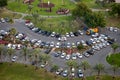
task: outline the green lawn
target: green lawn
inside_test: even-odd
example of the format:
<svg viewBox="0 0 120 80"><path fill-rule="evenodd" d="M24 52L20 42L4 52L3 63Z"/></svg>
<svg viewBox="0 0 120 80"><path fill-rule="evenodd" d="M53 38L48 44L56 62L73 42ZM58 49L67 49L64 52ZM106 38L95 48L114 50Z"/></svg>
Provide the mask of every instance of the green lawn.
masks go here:
<svg viewBox="0 0 120 80"><path fill-rule="evenodd" d="M120 67L120 53L116 53L118 54L111 54L109 57L108 55L106 59L108 63L112 65L116 65Z"/></svg>
<svg viewBox="0 0 120 80"><path fill-rule="evenodd" d="M50 18L45 18L45 20L43 24L43 27L39 26L42 24L38 21L36 25L36 26L41 28L41 29L50 31L54 31L58 33L65 34L67 32L73 31L77 31L79 28L79 24L75 22L74 23L74 24L71 23L72 17L70 16L66 16L62 17ZM35 22L34 18L30 17L32 16L26 16L25 19L30 19L34 24ZM64 25L61 25L62 22ZM50 26L51 23L51 28Z"/></svg>
<svg viewBox="0 0 120 80"><path fill-rule="evenodd" d="M61 1L59 0L49 0L51 3L55 4L55 7L52 8L52 12L46 12L46 7L44 10L42 7L42 9L37 6L40 2L38 1L40 0L34 0L34 2L32 4L32 11L30 12L28 9L28 5L27 4L23 4L23 0L20 0L20 2L12 1L9 0L7 8L13 11L21 12L25 13L32 13L38 11L39 14L44 15L57 15L56 12L59 8L67 8L71 10L75 7L75 4L73 3L69 0L64 0L65 2L64 6L62 3L62 0ZM43 1L47 3L49 1L47 0L45 0Z"/></svg>
<svg viewBox="0 0 120 80"><path fill-rule="evenodd" d="M1 10L0 14L0 18L3 17L3 18L6 17L11 18L18 19L22 16L19 14L15 14L8 12L10 11L5 10Z"/></svg>
<svg viewBox="0 0 120 80"><path fill-rule="evenodd" d="M16 63L14 63L11 65L10 65L7 63L2 63L4 64L0 64L0 80L70 80L68 78L64 78L59 76L57 77L55 77L55 75L49 72L45 72L45 71L46 70L42 69L35 70L34 66L30 66L30 65L27 67L24 66L24 65ZM101 80L113 80L111 76L105 75L103 76L101 76ZM95 80L95 76L91 76L93 77L87 77L87 79L85 80ZM76 79L72 79L75 80L83 80L79 78L74 78ZM116 77L116 80L120 80L120 77Z"/></svg>

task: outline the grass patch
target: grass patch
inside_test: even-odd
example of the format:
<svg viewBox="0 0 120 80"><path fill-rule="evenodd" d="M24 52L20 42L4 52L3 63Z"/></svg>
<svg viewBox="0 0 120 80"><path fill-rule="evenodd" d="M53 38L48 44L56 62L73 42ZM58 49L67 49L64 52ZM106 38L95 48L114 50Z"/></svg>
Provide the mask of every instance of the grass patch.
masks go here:
<svg viewBox="0 0 120 80"><path fill-rule="evenodd" d="M6 17L14 19L12 18L17 19L18 19L23 15L18 14L14 14L5 9L2 9L0 12L0 17L2 18Z"/></svg>
<svg viewBox="0 0 120 80"><path fill-rule="evenodd" d="M23 0L20 0L20 2L14 1L9 1L8 4L7 8L10 10L18 12L28 13L32 13L38 11L39 14L44 15L57 15L56 12L59 8L66 8L72 10L75 6L75 4L68 0L64 0L65 4L63 6L62 1L62 0L61 1L57 0L49 0L51 3L55 4L55 7L52 8L52 12L46 12L47 9L45 8L39 8L37 5L40 3L39 0L34 0L34 2L32 4L32 9L30 12L28 9L28 5L27 4L23 4ZM45 0L43 1L47 3L49 1L47 0Z"/></svg>
<svg viewBox="0 0 120 80"><path fill-rule="evenodd" d="M2 63L4 64L0 64L0 80L69 80L69 78L65 78L58 76L59 77L55 77L55 75L49 72L45 72L45 70L43 69L39 69L35 71L35 70L34 66L30 66L30 65L27 67L26 67L22 64L15 63L10 66L8 63ZM102 80L113 80L111 76L105 75L101 76L100 76ZM95 77L97 76L90 76L89 78L88 76L86 80L95 80ZM76 79L72 79L75 80L83 80L79 78L74 78ZM114 80L119 80L120 78L120 77L116 77L116 79Z"/></svg>
<svg viewBox="0 0 120 80"><path fill-rule="evenodd" d="M45 22L44 20L42 27L41 25L42 24L38 21L36 25L38 27L44 30L57 32L58 33L65 34L66 32L75 31L79 29L79 24L76 22L75 21L73 25L71 22L73 20L72 16L64 16L62 17L49 18L45 18ZM31 16L27 16L23 19L30 19L34 24L35 22L35 21L33 17ZM51 23L51 27L50 25Z"/></svg>
<svg viewBox="0 0 120 80"><path fill-rule="evenodd" d="M118 54L111 54L109 57L108 55L106 59L108 63L112 65L116 65L120 67L120 53L116 53Z"/></svg>

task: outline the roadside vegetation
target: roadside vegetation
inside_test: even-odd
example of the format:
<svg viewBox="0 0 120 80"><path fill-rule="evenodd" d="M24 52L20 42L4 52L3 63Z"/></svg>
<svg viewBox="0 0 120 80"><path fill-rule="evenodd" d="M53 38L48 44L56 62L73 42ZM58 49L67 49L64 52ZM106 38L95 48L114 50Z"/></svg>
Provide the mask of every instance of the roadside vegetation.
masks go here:
<svg viewBox="0 0 120 80"><path fill-rule="evenodd" d="M58 76L56 78L55 74L49 73L51 72L46 72L44 69L40 68L37 70L34 69L34 66L30 66L30 64L28 67L24 67L24 65L22 64L15 63L11 65L10 65L7 63L2 63L4 64L0 64L0 72L1 70L0 75L0 80L68 80L68 78L65 78ZM102 80L113 80L112 76L104 75L99 78ZM86 80L97 80L97 77L95 76L90 76L92 77L87 77ZM81 80L83 79L77 78L72 79L75 80ZM119 80L120 79L119 75L115 80Z"/></svg>
<svg viewBox="0 0 120 80"><path fill-rule="evenodd" d="M109 64L118 66L119 68L120 66L120 53L115 53L117 54L112 54L108 56L107 56L106 60L107 60Z"/></svg>
<svg viewBox="0 0 120 80"><path fill-rule="evenodd" d="M4 18L7 17L13 19L17 19L21 18L22 15L18 14L12 13L9 11L5 9L2 9L2 11L0 11L0 18Z"/></svg>

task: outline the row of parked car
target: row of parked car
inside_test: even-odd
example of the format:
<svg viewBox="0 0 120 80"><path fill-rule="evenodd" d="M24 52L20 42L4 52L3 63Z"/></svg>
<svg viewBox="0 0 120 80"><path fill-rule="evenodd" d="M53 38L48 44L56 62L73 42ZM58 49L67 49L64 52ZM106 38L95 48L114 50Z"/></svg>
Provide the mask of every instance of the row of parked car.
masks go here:
<svg viewBox="0 0 120 80"><path fill-rule="evenodd" d="M112 32L117 32L119 29L116 27L108 27L108 30Z"/></svg>
<svg viewBox="0 0 120 80"><path fill-rule="evenodd" d="M9 21L11 20L7 17L3 18L0 18L0 23L10 22Z"/></svg>
<svg viewBox="0 0 120 80"><path fill-rule="evenodd" d="M63 51L64 52L58 51L53 53L53 56L56 57L60 57L61 59L70 60L71 59L76 60L78 57L78 59L82 59L84 57L82 56L89 57L90 55L94 55L95 54L95 50L93 49L89 49L91 50L88 50L83 53L76 52L68 53L67 53Z"/></svg>
<svg viewBox="0 0 120 80"><path fill-rule="evenodd" d="M54 37L58 39L58 41L66 41L67 39L67 38L76 36L83 35L83 32L80 30L79 30L75 32L71 32L67 33L64 35L62 35L58 33L44 30L40 29L41 28L34 27L33 23L29 21L26 21L25 25L28 26L29 29L36 33L41 34L48 37L49 36Z"/></svg>
<svg viewBox="0 0 120 80"><path fill-rule="evenodd" d="M70 76L71 77L77 77L82 78L84 75L82 70L80 69L76 69L72 67L70 70L66 69L60 68L55 72L57 75L62 75L64 77Z"/></svg>

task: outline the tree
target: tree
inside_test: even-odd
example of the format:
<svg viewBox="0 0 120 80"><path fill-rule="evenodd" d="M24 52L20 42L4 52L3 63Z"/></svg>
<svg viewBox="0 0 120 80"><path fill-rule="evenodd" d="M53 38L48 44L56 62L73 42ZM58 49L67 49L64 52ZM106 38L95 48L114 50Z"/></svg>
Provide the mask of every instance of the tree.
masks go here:
<svg viewBox="0 0 120 80"><path fill-rule="evenodd" d="M51 69L51 72L57 71L59 68L57 65L53 65Z"/></svg>
<svg viewBox="0 0 120 80"><path fill-rule="evenodd" d="M78 65L76 61L74 60L68 60L66 63L69 68L70 66L70 70L72 67L77 67Z"/></svg>
<svg viewBox="0 0 120 80"><path fill-rule="evenodd" d="M37 70L38 69L38 65L39 57L41 50L40 52L40 48L35 48L32 53L33 53L35 65L35 70Z"/></svg>
<svg viewBox="0 0 120 80"><path fill-rule="evenodd" d="M2 55L4 47L5 46L0 44L0 63L2 63Z"/></svg>
<svg viewBox="0 0 120 80"><path fill-rule="evenodd" d="M77 48L80 52L83 48L84 50L84 46L81 44L80 43L77 47Z"/></svg>
<svg viewBox="0 0 120 80"><path fill-rule="evenodd" d="M32 15L33 19L34 17L35 22L33 23L37 24L39 16L40 15L36 12L32 13Z"/></svg>
<svg viewBox="0 0 120 80"><path fill-rule="evenodd" d="M46 63L50 60L50 56L46 54L42 54L41 53L40 58L42 62L43 63L48 64Z"/></svg>
<svg viewBox="0 0 120 80"><path fill-rule="evenodd" d="M94 68L95 68L96 71L97 69L98 75L99 77L101 72L103 69L104 71L104 65L102 64L96 64Z"/></svg>
<svg viewBox="0 0 120 80"><path fill-rule="evenodd" d="M75 18L79 18L78 17L82 20L83 19L85 23L86 24L88 25L86 26L92 27L96 27L100 26L101 27L105 27L105 20L103 15L99 12L100 13L92 12L85 4L81 3L79 3L76 5L76 9L75 7L72 12L72 16Z"/></svg>
<svg viewBox="0 0 120 80"><path fill-rule="evenodd" d="M15 43L15 35L17 32L15 28L12 28L9 30L10 34L9 32L11 40Z"/></svg>
<svg viewBox="0 0 120 80"><path fill-rule="evenodd" d="M1 8L7 5L7 0L0 0L0 6Z"/></svg>
<svg viewBox="0 0 120 80"><path fill-rule="evenodd" d="M11 48L9 48L7 49L7 53L9 56L9 61L12 62L12 54L16 53L15 52L15 50Z"/></svg>
<svg viewBox="0 0 120 80"><path fill-rule="evenodd" d="M90 64L86 61L82 61L80 65L83 69L84 71L84 75L83 80L85 77L85 72L89 67L90 69Z"/></svg>
<svg viewBox="0 0 120 80"><path fill-rule="evenodd" d="M116 71L120 68L116 65L113 65L112 68L114 75L113 74L113 79L115 79Z"/></svg>
<svg viewBox="0 0 120 80"><path fill-rule="evenodd" d="M112 47L113 51L114 54L117 48L118 49L120 47L117 43L113 43L111 47Z"/></svg>
<svg viewBox="0 0 120 80"><path fill-rule="evenodd" d="M118 3L114 3L111 7L111 9L110 14L114 15L118 15L116 16L120 17L120 4Z"/></svg>
<svg viewBox="0 0 120 80"><path fill-rule="evenodd" d="M27 54L30 52L28 48L24 47L22 48L22 52L24 56L25 67L27 67L26 62L27 58Z"/></svg>
<svg viewBox="0 0 120 80"><path fill-rule="evenodd" d="M92 11L83 3L79 2L76 6L72 11L72 16L76 18L77 17L82 17L86 15L88 13L92 13Z"/></svg>

